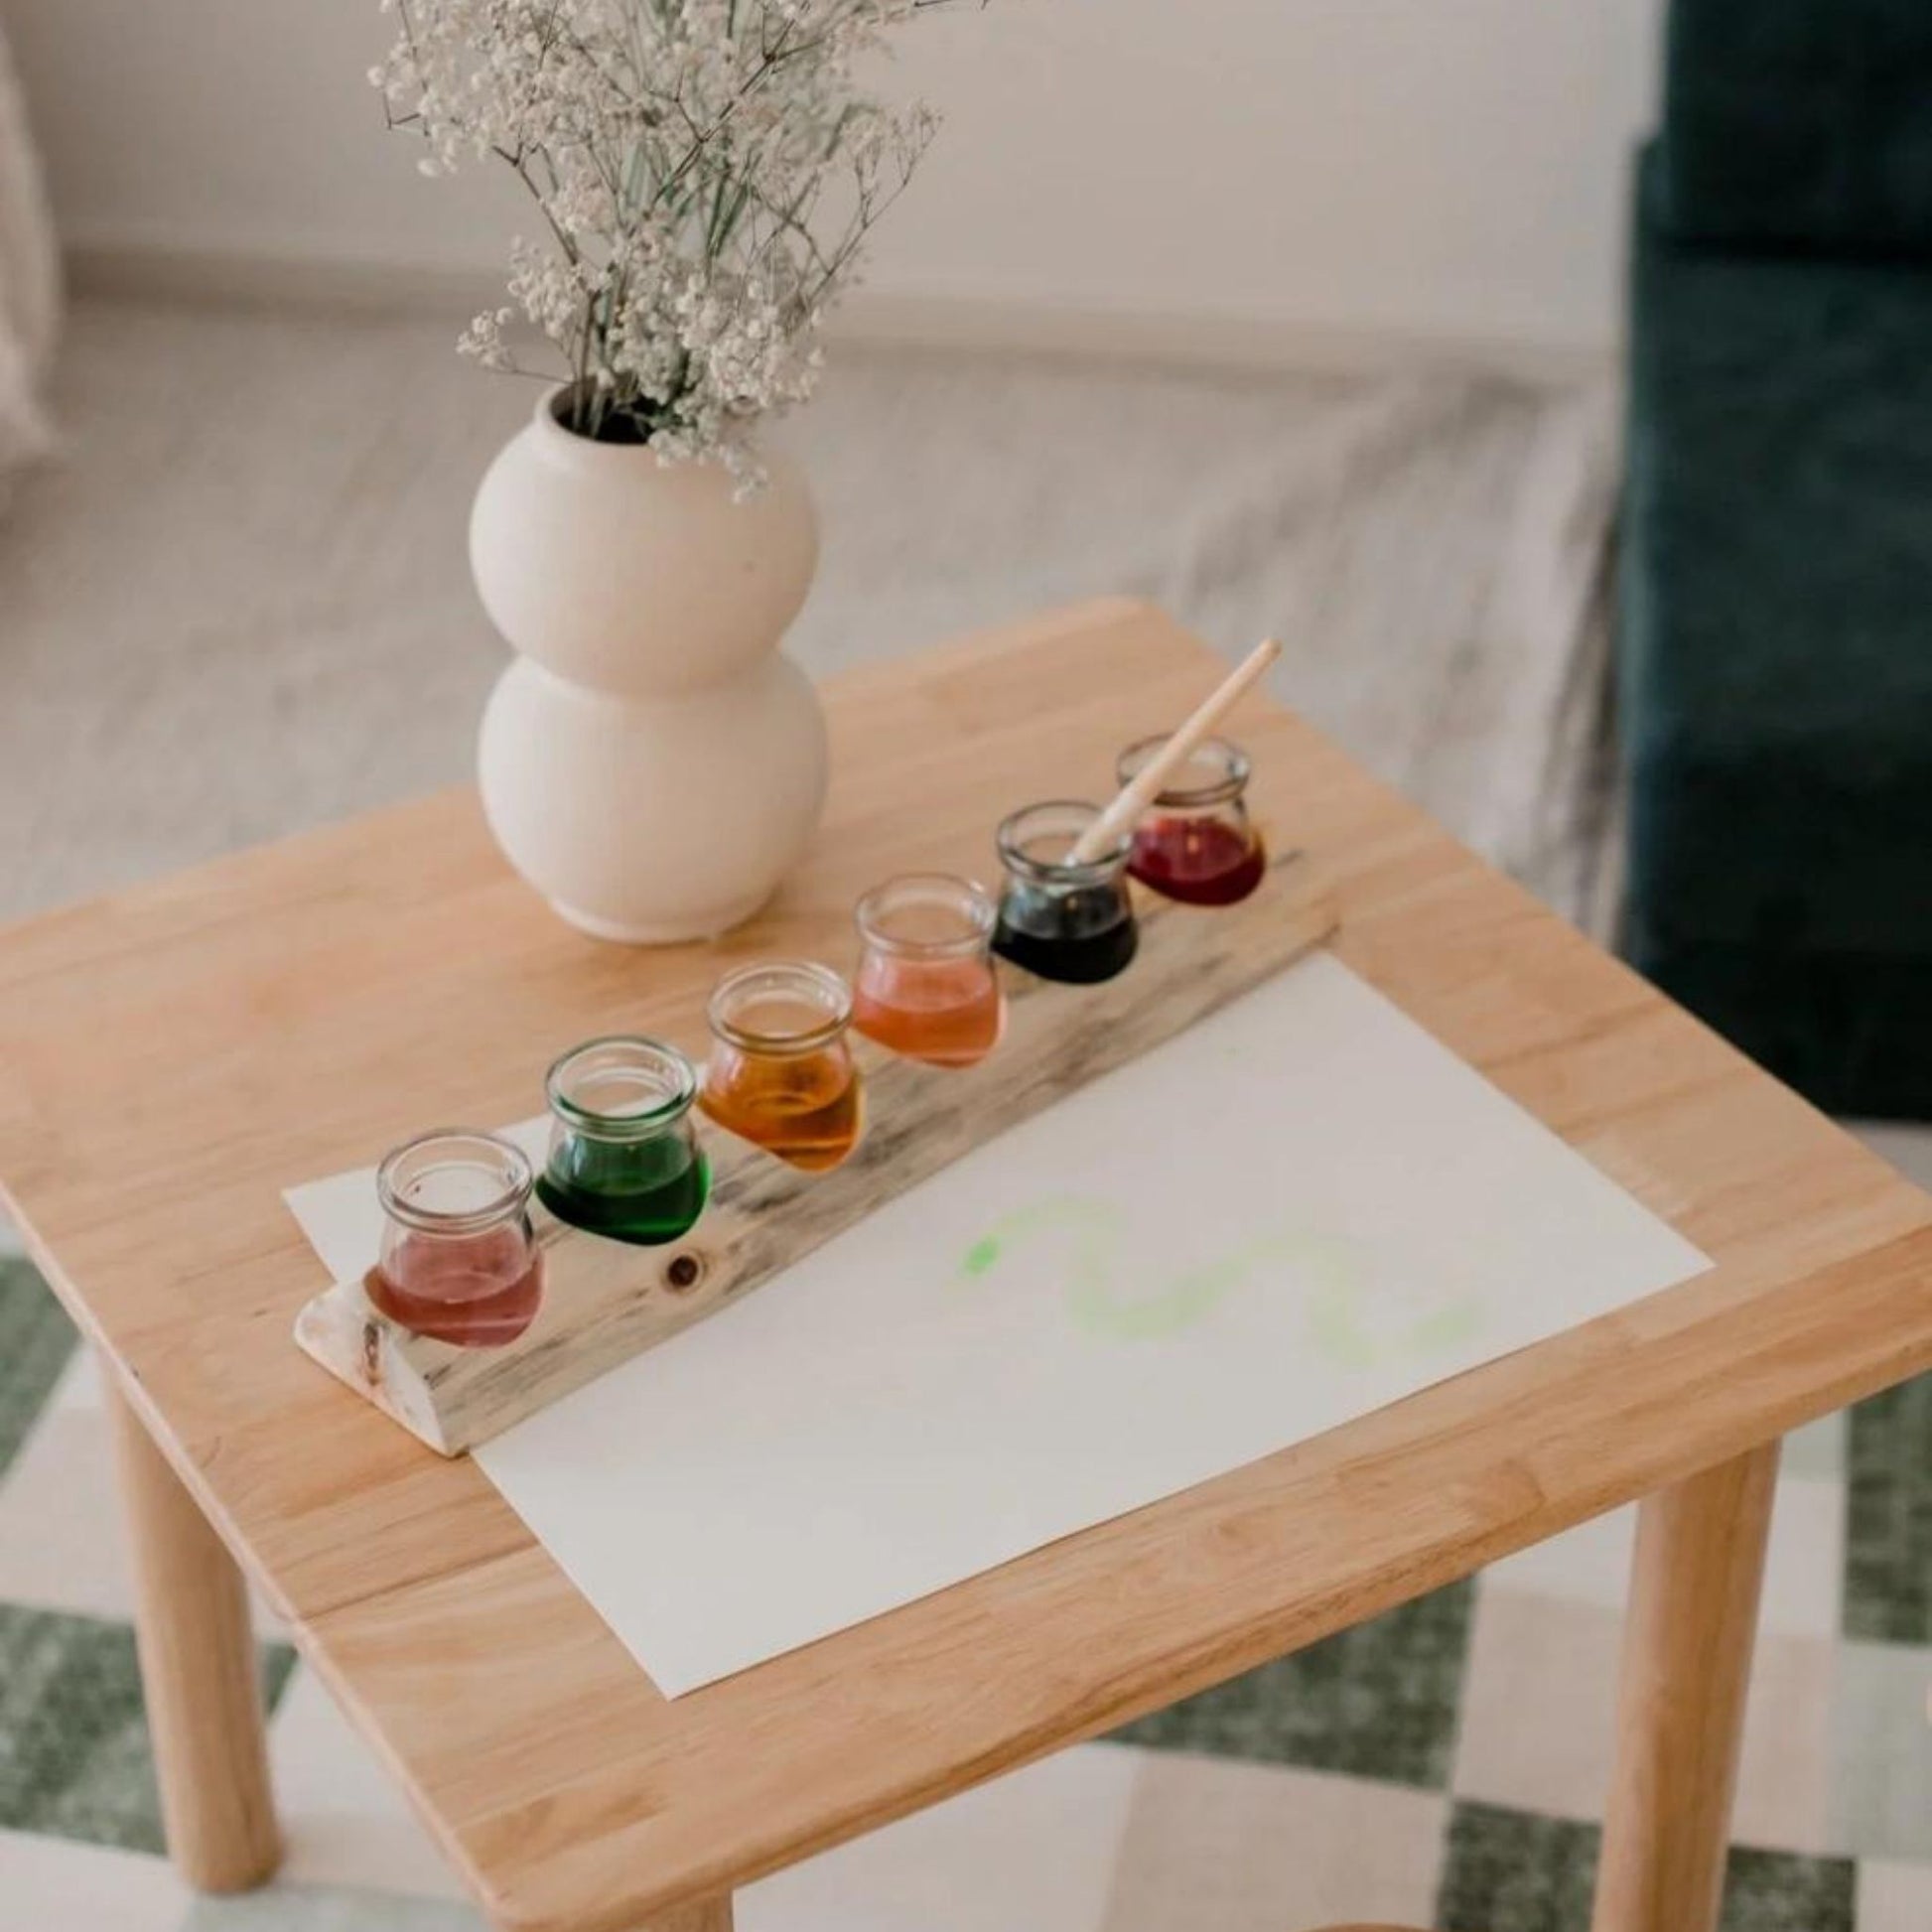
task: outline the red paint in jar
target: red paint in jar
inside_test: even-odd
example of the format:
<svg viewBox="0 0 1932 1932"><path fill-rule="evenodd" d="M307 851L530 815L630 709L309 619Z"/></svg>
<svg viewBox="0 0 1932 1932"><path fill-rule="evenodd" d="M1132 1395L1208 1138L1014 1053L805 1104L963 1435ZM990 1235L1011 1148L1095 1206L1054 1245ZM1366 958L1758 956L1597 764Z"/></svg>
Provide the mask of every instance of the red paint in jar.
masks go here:
<svg viewBox="0 0 1932 1932"><path fill-rule="evenodd" d="M1156 815L1136 828L1129 868L1131 875L1171 899L1201 905L1227 905L1243 899L1257 888L1266 872L1265 852L1259 834L1239 829L1218 819Z"/></svg>
<svg viewBox="0 0 1932 1932"><path fill-rule="evenodd" d="M1166 777L1163 787L1136 828L1128 864L1129 874L1167 898L1206 907L1232 904L1251 895L1266 876L1267 862L1262 841L1248 816L1244 796L1251 769L1246 754L1226 740L1210 737L1200 742ZM1168 739L1159 735L1129 746L1116 762L1119 782L1126 786L1165 748Z"/></svg>
<svg viewBox="0 0 1932 1932"><path fill-rule="evenodd" d="M373 1307L415 1333L466 1346L494 1346L515 1339L531 1324L542 1302L542 1254L512 1229L499 1229L469 1237L404 1235L381 1265L369 1271L363 1286Z"/></svg>
<svg viewBox="0 0 1932 1932"><path fill-rule="evenodd" d="M362 1283L376 1311L413 1332L461 1346L495 1346L514 1340L530 1326L541 1306L544 1270L527 1206L535 1177L530 1162L515 1145L495 1135L466 1129L441 1129L406 1144L388 1155L376 1173L376 1190L386 1218L379 1258Z"/></svg>

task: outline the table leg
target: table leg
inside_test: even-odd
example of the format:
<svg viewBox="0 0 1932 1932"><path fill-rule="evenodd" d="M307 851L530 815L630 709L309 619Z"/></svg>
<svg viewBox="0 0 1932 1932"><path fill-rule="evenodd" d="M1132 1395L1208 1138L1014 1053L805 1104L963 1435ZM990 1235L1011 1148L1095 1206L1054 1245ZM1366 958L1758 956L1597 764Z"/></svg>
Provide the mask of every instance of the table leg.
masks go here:
<svg viewBox="0 0 1932 1932"><path fill-rule="evenodd" d="M1715 1932L1722 1900L1730 1818L1779 1449L1776 1441L1646 1499L1641 1508L1620 1679L1616 1763L1606 1814L1591 1932Z"/></svg>
<svg viewBox="0 0 1932 1932"><path fill-rule="evenodd" d="M270 1791L257 1660L244 1582L227 1550L108 1375L108 1399L135 1576L137 1643L168 1848L183 1876L199 1890L230 1893L266 1881L280 1859L280 1842Z"/></svg>

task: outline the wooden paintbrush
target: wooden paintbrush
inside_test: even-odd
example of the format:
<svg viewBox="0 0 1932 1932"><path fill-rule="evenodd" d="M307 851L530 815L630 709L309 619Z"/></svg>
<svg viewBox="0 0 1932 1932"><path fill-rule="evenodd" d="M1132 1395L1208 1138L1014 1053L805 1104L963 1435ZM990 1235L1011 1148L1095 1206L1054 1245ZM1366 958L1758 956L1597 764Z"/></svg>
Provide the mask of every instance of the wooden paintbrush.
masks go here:
<svg viewBox="0 0 1932 1932"><path fill-rule="evenodd" d="M1123 788L1073 845L1062 862L1072 866L1092 863L1132 831L1144 811L1161 792L1168 777L1192 755L1234 704L1278 659L1283 648L1278 640L1266 637L1172 735L1165 746Z"/></svg>

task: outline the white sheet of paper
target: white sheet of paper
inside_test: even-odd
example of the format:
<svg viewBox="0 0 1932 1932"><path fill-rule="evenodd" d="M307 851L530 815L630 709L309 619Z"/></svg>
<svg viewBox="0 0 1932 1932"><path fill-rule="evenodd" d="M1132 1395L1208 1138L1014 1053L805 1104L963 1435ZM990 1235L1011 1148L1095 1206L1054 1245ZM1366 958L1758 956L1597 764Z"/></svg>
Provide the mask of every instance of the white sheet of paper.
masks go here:
<svg viewBox="0 0 1932 1932"><path fill-rule="evenodd" d="M476 1459L667 1696L681 1694L1216 1475L1701 1272L1709 1260L1327 954L1319 955L918 1185L737 1305L483 1446ZM380 1228L366 1173L293 1189L289 1204L338 1279L368 1266ZM542 1123L518 1129L541 1154Z"/></svg>

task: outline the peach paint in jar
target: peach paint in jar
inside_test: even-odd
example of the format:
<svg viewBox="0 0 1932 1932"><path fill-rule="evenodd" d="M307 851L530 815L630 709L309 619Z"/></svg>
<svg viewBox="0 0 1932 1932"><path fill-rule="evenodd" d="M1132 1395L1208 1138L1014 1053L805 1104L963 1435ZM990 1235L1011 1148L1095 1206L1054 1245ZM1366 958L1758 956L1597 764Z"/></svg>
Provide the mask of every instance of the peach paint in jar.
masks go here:
<svg viewBox="0 0 1932 1932"><path fill-rule="evenodd" d="M781 962L745 967L725 976L714 989L706 1013L714 1039L699 1096L702 1109L714 1122L801 1170L827 1171L845 1160L859 1140L863 1116L861 1080L846 1037L853 1008L851 991L839 974L813 962Z"/></svg>
<svg viewBox="0 0 1932 1932"><path fill-rule="evenodd" d="M867 893L855 910L863 950L854 985L855 1026L865 1036L900 1055L943 1067L965 1067L985 1058L999 1041L1005 1023L1005 1006L990 948L998 908L988 894L974 882L939 873L895 877Z"/></svg>

